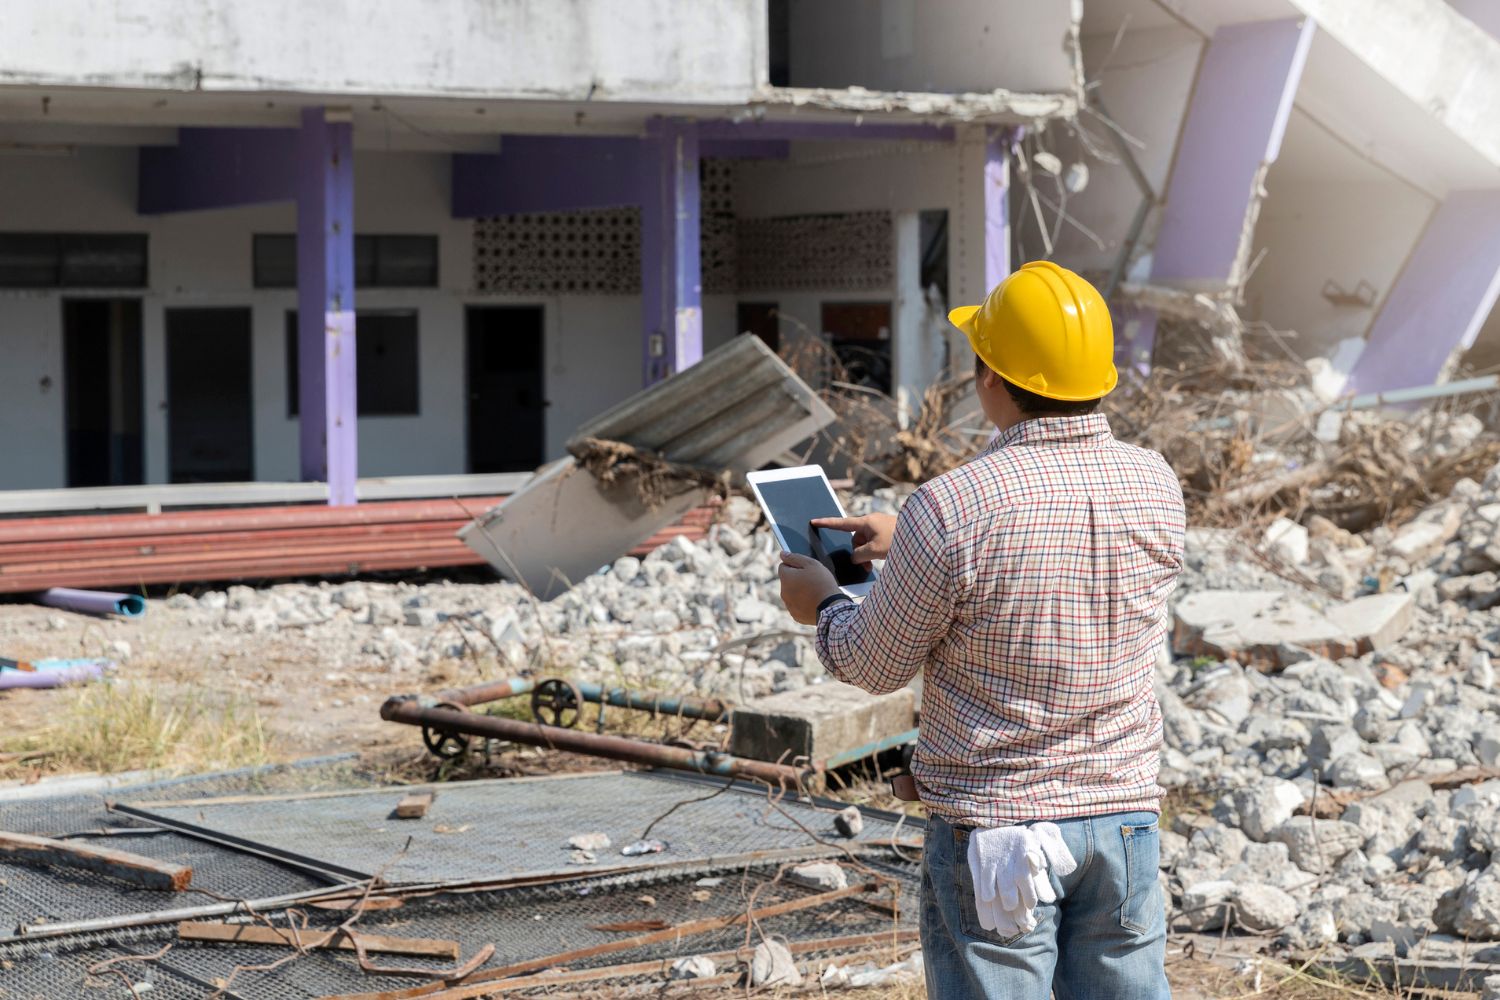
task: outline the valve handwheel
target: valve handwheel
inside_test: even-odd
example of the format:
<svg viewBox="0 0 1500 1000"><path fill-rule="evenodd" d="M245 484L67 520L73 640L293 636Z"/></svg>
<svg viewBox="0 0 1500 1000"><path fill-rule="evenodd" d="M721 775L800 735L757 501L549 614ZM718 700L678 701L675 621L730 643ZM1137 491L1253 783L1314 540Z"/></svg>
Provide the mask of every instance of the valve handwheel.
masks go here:
<svg viewBox="0 0 1500 1000"><path fill-rule="evenodd" d="M532 691L531 702L534 718L540 723L567 728L576 727L584 700L579 690L571 683L559 677L542 681Z"/></svg>
<svg viewBox="0 0 1500 1000"><path fill-rule="evenodd" d="M470 743L470 737L466 734L443 731L424 725L421 731L424 744L429 752L435 756L444 759L456 758L466 752ZM467 712L466 706L450 702L442 702L433 707L460 712Z"/></svg>

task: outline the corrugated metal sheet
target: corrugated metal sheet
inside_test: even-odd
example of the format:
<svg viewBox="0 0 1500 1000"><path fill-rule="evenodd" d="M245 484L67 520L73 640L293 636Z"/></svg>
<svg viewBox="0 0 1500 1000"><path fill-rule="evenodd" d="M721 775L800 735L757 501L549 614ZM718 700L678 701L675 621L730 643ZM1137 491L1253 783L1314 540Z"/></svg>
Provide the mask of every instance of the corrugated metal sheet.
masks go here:
<svg viewBox="0 0 1500 1000"><path fill-rule="evenodd" d="M832 422L836 416L814 391L758 338L746 334L709 353L697 364L628 399L583 425L569 444L571 451L586 437L617 441L657 454L673 463L741 474L759 468ZM628 483L605 489L570 458L544 469L506 504L489 512L460 536L507 578L525 583L538 597L548 600L669 525L702 501L703 491L696 488L651 507L639 502Z"/></svg>

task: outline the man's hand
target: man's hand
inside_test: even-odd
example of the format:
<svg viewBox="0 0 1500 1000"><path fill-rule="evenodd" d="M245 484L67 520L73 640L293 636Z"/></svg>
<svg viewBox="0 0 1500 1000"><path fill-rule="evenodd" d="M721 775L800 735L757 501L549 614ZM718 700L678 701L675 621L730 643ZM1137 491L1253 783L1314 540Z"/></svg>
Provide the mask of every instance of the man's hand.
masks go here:
<svg viewBox="0 0 1500 1000"><path fill-rule="evenodd" d="M886 559L897 520L895 515L874 513L858 517L832 518L817 518L810 522L813 527L852 532L854 536L853 561L869 569L872 559Z"/></svg>
<svg viewBox="0 0 1500 1000"><path fill-rule="evenodd" d="M805 625L815 625L817 621L817 610L822 601L841 591L832 574L822 563L804 555L782 552L779 573L782 601L794 620Z"/></svg>

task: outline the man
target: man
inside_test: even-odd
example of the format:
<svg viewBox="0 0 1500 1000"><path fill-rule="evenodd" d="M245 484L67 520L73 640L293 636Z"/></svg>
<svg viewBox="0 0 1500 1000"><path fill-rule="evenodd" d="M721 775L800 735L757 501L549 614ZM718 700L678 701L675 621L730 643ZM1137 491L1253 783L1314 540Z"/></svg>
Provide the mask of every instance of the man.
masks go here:
<svg viewBox="0 0 1500 1000"><path fill-rule="evenodd" d="M896 518L882 515L814 522L855 533L856 560L886 559L880 578L861 605L846 599L821 563L785 554L780 573L783 602L797 621L817 625L817 653L832 676L876 694L895 691L923 672L921 731L911 770L930 816L923 861L922 937L929 998L982 997L1039 1000L1159 1000L1170 996L1164 973L1165 914L1158 882L1159 753L1162 725L1152 677L1167 623L1166 603L1182 564L1185 517L1179 481L1160 455L1115 441L1097 403L1116 385L1111 321L1100 293L1075 273L1046 261L1029 263L995 287L982 306L955 309L950 316L976 351L977 395L1000 434L977 459L916 489ZM1055 823L1077 868L1055 862L1041 877L1033 929L1004 924L976 898L974 847Z"/></svg>

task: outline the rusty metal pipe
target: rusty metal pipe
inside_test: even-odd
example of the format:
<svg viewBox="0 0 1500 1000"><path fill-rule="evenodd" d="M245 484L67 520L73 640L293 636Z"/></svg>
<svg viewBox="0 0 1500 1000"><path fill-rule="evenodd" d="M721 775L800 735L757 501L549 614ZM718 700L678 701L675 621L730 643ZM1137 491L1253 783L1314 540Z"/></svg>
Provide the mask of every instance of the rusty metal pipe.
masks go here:
<svg viewBox="0 0 1500 1000"><path fill-rule="evenodd" d="M384 720L449 732L485 737L630 762L727 777L746 777L794 788L813 781L818 776L815 769L743 759L721 753L655 744L621 737L603 735L437 707L437 699L408 695L390 697L379 710Z"/></svg>
<svg viewBox="0 0 1500 1000"><path fill-rule="evenodd" d="M434 696L434 700L469 707L528 694L535 688L535 682L531 679L517 677L461 688L447 689L437 692Z"/></svg>
<svg viewBox="0 0 1500 1000"><path fill-rule="evenodd" d="M573 686L585 702L647 712L655 715L678 716L717 722L727 719L732 709L731 705L716 699L704 699L663 695L636 691L622 687L606 688L596 683L583 682ZM537 681L518 677L468 687L442 690L434 696L435 700L470 707L531 693L537 685Z"/></svg>

